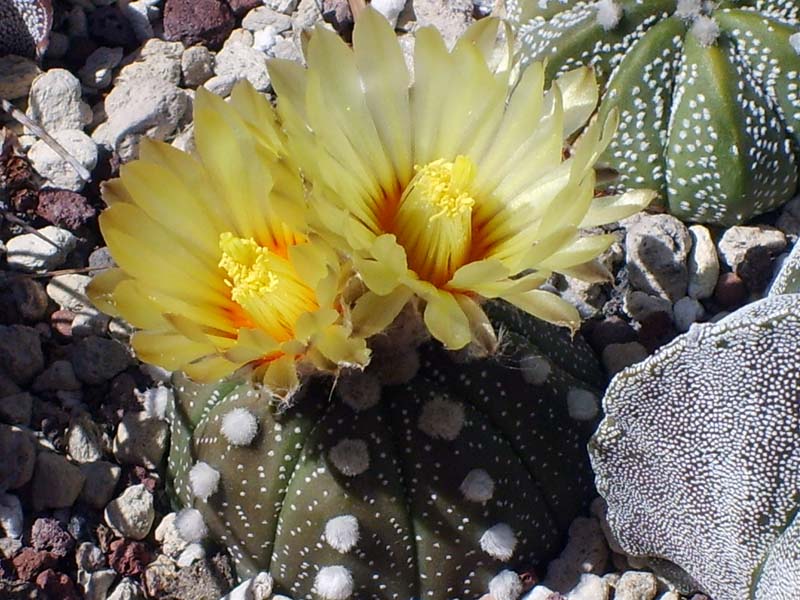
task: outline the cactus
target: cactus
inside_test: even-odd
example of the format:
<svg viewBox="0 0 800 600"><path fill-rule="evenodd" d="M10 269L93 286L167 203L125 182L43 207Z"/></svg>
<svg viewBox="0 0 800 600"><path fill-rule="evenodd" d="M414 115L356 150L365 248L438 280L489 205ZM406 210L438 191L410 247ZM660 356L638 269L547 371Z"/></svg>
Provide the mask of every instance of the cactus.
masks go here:
<svg viewBox="0 0 800 600"><path fill-rule="evenodd" d="M607 500L609 526L625 552L670 561L688 573L701 589L715 598L729 600L791 600L800 588L800 430L800 371L797 358L800 353L800 294L774 295L744 307L717 323L697 325L644 362L624 370L613 379L604 399L605 417L589 446L599 492Z"/></svg>
<svg viewBox="0 0 800 600"><path fill-rule="evenodd" d="M51 0L0 0L0 56L8 53L40 57L44 54L49 42L49 36L53 18L53 9Z"/></svg>
<svg viewBox="0 0 800 600"><path fill-rule="evenodd" d="M671 212L682 219L730 226L779 206L793 196L798 180L797 162L800 145L800 96L797 85L800 62L800 4L795 0L601 0L597 2L570 0L507 0L508 15L520 36L526 61L548 60L548 77L578 65L593 64L605 89L599 112L601 118L614 108L620 109L620 130L601 161L621 174L611 188L644 187L658 189Z"/></svg>
<svg viewBox="0 0 800 600"><path fill-rule="evenodd" d="M374 360L367 370L340 377L332 391L330 380L311 379L291 408L276 406L248 381L230 381L217 386L195 384L180 376L175 379L175 403L171 410L172 438L169 466L172 489L179 505L199 509L213 537L230 549L242 579L269 570L278 591L294 598L435 598L477 598L491 588L496 600L513 600L523 591L519 573L556 555L570 523L588 505L593 491L585 444L596 423L604 377L590 349L579 337L572 341L567 331L538 321L504 304L488 303L487 313L504 331L500 348L492 357L469 359L467 352L447 352L437 343L419 343L414 312L405 310L387 332L372 339Z"/></svg>

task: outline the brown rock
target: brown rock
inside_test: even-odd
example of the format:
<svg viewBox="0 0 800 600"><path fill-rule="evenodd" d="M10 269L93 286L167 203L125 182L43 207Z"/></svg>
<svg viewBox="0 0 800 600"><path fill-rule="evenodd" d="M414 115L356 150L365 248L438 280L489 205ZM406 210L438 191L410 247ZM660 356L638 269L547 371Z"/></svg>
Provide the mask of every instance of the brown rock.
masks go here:
<svg viewBox="0 0 800 600"><path fill-rule="evenodd" d="M61 309L53 312L50 317L51 326L56 332L65 337L71 337L72 333L72 323L76 315L71 311L65 309Z"/></svg>
<svg viewBox="0 0 800 600"><path fill-rule="evenodd" d="M42 452L37 456L36 467L32 487L32 498L35 511L45 508L66 508L72 506L80 493L84 483L85 477L78 467L70 463L64 456L50 452Z"/></svg>
<svg viewBox="0 0 800 600"><path fill-rule="evenodd" d="M49 301L43 285L37 280L27 277L20 277L13 280L11 286L12 292L20 315L27 321L39 321L44 317Z"/></svg>
<svg viewBox="0 0 800 600"><path fill-rule="evenodd" d="M20 580L27 581L33 580L38 574L46 569L54 567L58 561L58 557L50 552L44 551L37 551L29 547L25 547L17 555L13 557L12 562L17 572L17 576Z"/></svg>
<svg viewBox="0 0 800 600"><path fill-rule="evenodd" d="M152 557L148 548L144 543L125 539L119 539L112 542L109 546L110 552L108 556L109 565L116 571L124 576L136 576L142 573L151 561Z"/></svg>
<svg viewBox="0 0 800 600"><path fill-rule="evenodd" d="M215 49L220 48L235 26L235 17L228 4L221 0L166 0L163 21L165 38L170 41L181 41L187 46L199 44Z"/></svg>
<svg viewBox="0 0 800 600"><path fill-rule="evenodd" d="M39 574L36 579L36 585L50 598L57 598L60 600L81 600L81 596L79 595L73 582L66 574L57 572L52 569L47 569Z"/></svg>
<svg viewBox="0 0 800 600"><path fill-rule="evenodd" d="M35 448L30 436L24 431L16 427L11 427L4 425L0 425L0 457L4 457L0 461L0 489L16 489L26 484L33 476L35 461Z"/></svg>
<svg viewBox="0 0 800 600"><path fill-rule="evenodd" d="M721 307L727 309L733 309L742 305L747 298L748 294L747 287L743 280L736 274L729 272L720 275L714 293L714 298Z"/></svg>
<svg viewBox="0 0 800 600"><path fill-rule="evenodd" d="M53 189L44 189L39 192L38 205L36 212L39 216L56 226L74 230L90 221L97 213L96 209L90 205L87 199L81 194L67 190Z"/></svg>

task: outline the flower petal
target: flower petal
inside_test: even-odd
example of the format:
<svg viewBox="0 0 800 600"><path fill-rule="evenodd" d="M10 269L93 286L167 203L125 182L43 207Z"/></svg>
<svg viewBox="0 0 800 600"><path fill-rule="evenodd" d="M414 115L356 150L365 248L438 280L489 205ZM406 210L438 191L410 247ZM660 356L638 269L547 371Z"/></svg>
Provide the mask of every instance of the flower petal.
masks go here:
<svg viewBox="0 0 800 600"><path fill-rule="evenodd" d="M575 307L555 294L538 289L519 294L511 294L503 296L504 299L521 309L538 318L557 325L569 327L574 333L580 325L580 315Z"/></svg>
<svg viewBox="0 0 800 600"><path fill-rule="evenodd" d="M145 362L156 364L172 371L181 369L188 363L201 357L216 353L216 349L210 344L202 344L194 342L179 334L170 332L148 331L138 331L132 336L131 343L138 358Z"/></svg>
<svg viewBox="0 0 800 600"><path fill-rule="evenodd" d="M456 300L453 294L441 292L428 298L423 317L426 325L432 336L441 342L450 350L458 350L470 343L471 339L470 323L464 311Z"/></svg>
<svg viewBox="0 0 800 600"><path fill-rule="evenodd" d="M562 74L556 79L555 83L561 90L564 114L563 135L565 139L570 136L587 123L597 105L599 94L598 86L593 69L586 67L581 67Z"/></svg>
<svg viewBox="0 0 800 600"><path fill-rule="evenodd" d="M289 400L299 387L300 383L298 377L296 363L292 356L285 355L269 363L263 377L263 384L276 396L284 400Z"/></svg>
<svg viewBox="0 0 800 600"><path fill-rule="evenodd" d="M366 338L381 332L389 326L414 294L410 289L404 286L399 286L388 295L379 295L373 292L367 292L358 299L350 316L354 335L360 337Z"/></svg>
<svg viewBox="0 0 800 600"><path fill-rule="evenodd" d="M120 316L113 294L117 286L123 281L131 279L121 268L110 268L95 275L87 287L86 293L96 308L107 314L115 317Z"/></svg>
<svg viewBox="0 0 800 600"><path fill-rule="evenodd" d="M580 224L581 228L593 227L615 222L628 217L647 207L658 195L654 190L631 190L621 195L605 196L594 198L586 214Z"/></svg>

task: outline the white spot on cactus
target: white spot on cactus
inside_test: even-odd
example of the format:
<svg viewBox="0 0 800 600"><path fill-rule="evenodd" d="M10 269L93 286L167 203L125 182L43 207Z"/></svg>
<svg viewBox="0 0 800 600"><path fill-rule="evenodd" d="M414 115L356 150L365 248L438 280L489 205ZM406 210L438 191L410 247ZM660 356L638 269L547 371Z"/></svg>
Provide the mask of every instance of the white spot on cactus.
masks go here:
<svg viewBox="0 0 800 600"><path fill-rule="evenodd" d="M704 15L700 15L695 20L692 26L691 32L703 47L708 47L714 44L719 36L720 30L718 23L712 18Z"/></svg>
<svg viewBox="0 0 800 600"><path fill-rule="evenodd" d="M622 6L614 0L598 0L595 5L595 9L597 12L596 18L597 22L604 30L609 31L617 26L622 17L623 11Z"/></svg>
<svg viewBox="0 0 800 600"><path fill-rule="evenodd" d="M144 411L148 418L160 420L165 420L167 406L173 399L171 390L164 386L159 386L140 392L134 389L134 394L143 406Z"/></svg>
<svg viewBox="0 0 800 600"><path fill-rule="evenodd" d="M438 397L429 401L423 406L418 423L419 429L429 436L436 439L443 439L451 441L457 438L464 425L465 418L464 409L461 403L448 400L444 398Z"/></svg>
<svg viewBox="0 0 800 600"><path fill-rule="evenodd" d="M360 439L343 439L329 451L329 457L335 467L343 474L350 477L356 476L366 471L369 466L370 459L366 443Z"/></svg>
<svg viewBox="0 0 800 600"><path fill-rule="evenodd" d="M797 54L800 55L800 32L792 34L789 38L789 41L792 47Z"/></svg>
<svg viewBox="0 0 800 600"><path fill-rule="evenodd" d="M379 402L381 395L381 386L378 378L371 374L359 371L355 371L346 375L339 380L336 388L336 392L344 403L357 412L363 411L373 407Z"/></svg>
<svg viewBox="0 0 800 600"><path fill-rule="evenodd" d="M314 584L314 592L325 600L345 600L353 594L353 579L349 570L342 566L328 566L322 568L317 574Z"/></svg>
<svg viewBox="0 0 800 600"><path fill-rule="evenodd" d="M576 420L583 421L587 421L596 417L599 411L599 401L596 395L588 390L577 388L571 388L567 395L567 405L569 416Z"/></svg>
<svg viewBox="0 0 800 600"><path fill-rule="evenodd" d="M517 544L516 536L510 526L504 523L498 523L486 531L481 537L479 541L481 548L489 555L498 560L505 562L511 559Z"/></svg>
<svg viewBox="0 0 800 600"><path fill-rule="evenodd" d="M343 515L330 519L325 526L324 537L328 544L340 553L347 553L357 544L360 534L358 520L353 515Z"/></svg>
<svg viewBox="0 0 800 600"><path fill-rule="evenodd" d="M193 495L201 500L205 501L217 491L220 478L220 473L215 469L203 461L198 461L189 472L189 484Z"/></svg>
<svg viewBox="0 0 800 600"><path fill-rule="evenodd" d="M185 541L191 543L200 542L207 534L207 528L199 510L192 508L186 508L177 513L175 519L175 526L181 538Z"/></svg>
<svg viewBox="0 0 800 600"><path fill-rule="evenodd" d="M494 491L494 482L490 475L483 469L474 469L467 474L459 488L466 499L473 502L484 503L492 498Z"/></svg>
<svg viewBox="0 0 800 600"><path fill-rule="evenodd" d="M676 10L674 14L681 19L690 20L694 20L702 14L703 8L703 4L702 0L678 0Z"/></svg>
<svg viewBox="0 0 800 600"><path fill-rule="evenodd" d="M510 570L504 570L492 579L489 584L489 592L493 600L516 600L521 594L523 590L523 586L519 576L514 572Z"/></svg>
<svg viewBox="0 0 800 600"><path fill-rule="evenodd" d="M232 410L223 416L222 422L221 431L229 443L235 446L242 446L250 444L253 440L258 430L258 424L254 415L246 409L240 407Z"/></svg>
<svg viewBox="0 0 800 600"><path fill-rule="evenodd" d="M552 371L552 366L548 360L538 355L532 354L521 358L520 365L523 377L526 382L533 385L541 385L545 383Z"/></svg>

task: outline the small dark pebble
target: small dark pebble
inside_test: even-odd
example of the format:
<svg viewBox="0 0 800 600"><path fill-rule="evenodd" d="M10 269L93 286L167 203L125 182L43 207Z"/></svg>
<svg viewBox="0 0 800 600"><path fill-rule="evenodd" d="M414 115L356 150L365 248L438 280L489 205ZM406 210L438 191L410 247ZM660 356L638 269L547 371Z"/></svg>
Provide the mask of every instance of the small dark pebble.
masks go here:
<svg viewBox="0 0 800 600"><path fill-rule="evenodd" d="M649 353L653 353L657 349L672 340L677 334L670 314L663 312L656 312L649 315L641 322L641 326L639 330L639 342L646 348Z"/></svg>
<svg viewBox="0 0 800 600"><path fill-rule="evenodd" d="M65 557L74 546L74 540L70 534L62 527L58 520L51 518L38 518L33 524L31 532L31 544L37 550L43 550L48 551L56 556L61 558Z"/></svg>
<svg viewBox="0 0 800 600"><path fill-rule="evenodd" d="M53 330L60 335L64 337L72 337L72 323L76 315L71 310L61 309L52 313L50 317L50 323Z"/></svg>
<svg viewBox="0 0 800 600"><path fill-rule="evenodd" d="M714 293L714 299L721 307L728 310L737 308L743 304L748 297L747 287L742 279L737 275L731 272L727 272L721 274L717 282Z"/></svg>
<svg viewBox="0 0 800 600"><path fill-rule="evenodd" d="M84 515L78 514L71 515L67 526L67 530L72 537L79 542L88 541L90 540L90 534L91 530L89 524L89 519Z"/></svg>
<svg viewBox="0 0 800 600"><path fill-rule="evenodd" d="M36 579L36 585L50 598L61 600L81 600L81 596L76 589L74 583L66 574L57 572L52 569L47 569L38 575Z"/></svg>
<svg viewBox="0 0 800 600"><path fill-rule="evenodd" d="M16 555L12 558L12 562L16 570L18 579L25 581L31 581L42 571L55 567L58 561L58 557L50 552L44 551L38 551L30 547L25 547Z"/></svg>
<svg viewBox="0 0 800 600"><path fill-rule="evenodd" d="M110 552L108 556L109 565L120 574L124 576L136 576L142 573L147 565L152 561L152 556L149 549L144 543L125 539L119 539L112 542L109 546Z"/></svg>
<svg viewBox="0 0 800 600"><path fill-rule="evenodd" d="M15 211L22 213L31 213L37 209L38 201L38 194L31 189L20 189L11 193L11 203Z"/></svg>
<svg viewBox="0 0 800 600"><path fill-rule="evenodd" d="M11 288L20 316L27 321L38 321L42 319L47 311L49 300L44 287L38 280L23 276L12 279Z"/></svg>
<svg viewBox="0 0 800 600"><path fill-rule="evenodd" d="M138 44L136 36L130 23L123 13L115 6L102 6L89 13L88 18L89 33L93 41L101 45L113 47L123 46L127 51L132 49Z"/></svg>
<svg viewBox="0 0 800 600"><path fill-rule="evenodd" d="M770 250L762 246L756 246L748 250L736 273L744 282L750 292L757 293L762 293L771 280L773 275L775 258L776 258Z"/></svg>
<svg viewBox="0 0 800 600"><path fill-rule="evenodd" d="M630 324L619 316L612 316L603 320L597 321L587 321L583 329L583 333L588 339L594 350L599 353L607 346L611 344L627 343L637 340L637 333Z"/></svg>
<svg viewBox="0 0 800 600"><path fill-rule="evenodd" d="M87 223L96 216L97 212L82 194L66 190L56 189L44 189L39 192L38 205L36 211L38 215L50 223L59 227L74 230Z"/></svg>
<svg viewBox="0 0 800 600"><path fill-rule="evenodd" d="M323 20L333 26L334 29L348 41L351 39L354 23L352 13L349 4L347 0L322 0L322 5L321 9Z"/></svg>
<svg viewBox="0 0 800 600"><path fill-rule="evenodd" d="M22 156L11 155L0 161L0 182L6 190L11 192L25 188L29 188L33 187L34 172L32 167L27 159Z"/></svg>
<svg viewBox="0 0 800 600"><path fill-rule="evenodd" d="M164 18L163 22L165 38L170 41L181 41L187 46L201 44L215 50L220 48L235 26L235 18L228 4L221 0L166 0L164 8Z"/></svg>

